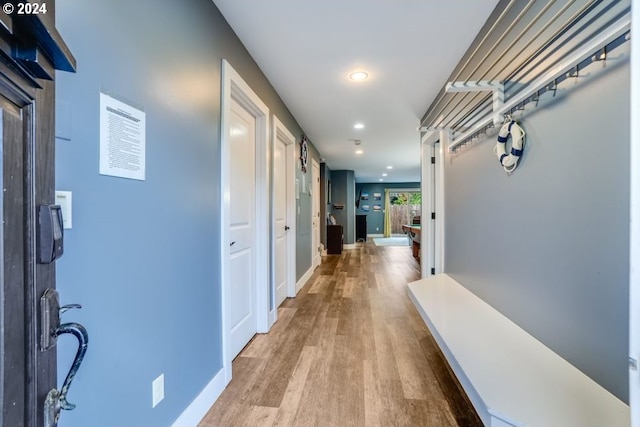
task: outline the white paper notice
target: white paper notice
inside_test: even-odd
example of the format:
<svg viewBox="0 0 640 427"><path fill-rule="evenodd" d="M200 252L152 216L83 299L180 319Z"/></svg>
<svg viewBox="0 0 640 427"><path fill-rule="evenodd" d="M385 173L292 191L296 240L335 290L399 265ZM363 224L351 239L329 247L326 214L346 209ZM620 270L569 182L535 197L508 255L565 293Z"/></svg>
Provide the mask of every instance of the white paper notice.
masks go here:
<svg viewBox="0 0 640 427"><path fill-rule="evenodd" d="M104 93L100 93L100 174L139 180L145 180L145 116L144 112Z"/></svg>

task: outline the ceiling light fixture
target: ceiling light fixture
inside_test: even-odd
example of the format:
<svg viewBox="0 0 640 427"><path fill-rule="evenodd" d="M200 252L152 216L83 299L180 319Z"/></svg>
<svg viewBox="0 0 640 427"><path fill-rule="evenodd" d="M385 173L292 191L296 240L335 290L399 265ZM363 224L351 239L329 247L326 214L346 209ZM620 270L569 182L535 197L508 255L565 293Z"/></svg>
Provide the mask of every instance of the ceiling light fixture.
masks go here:
<svg viewBox="0 0 640 427"><path fill-rule="evenodd" d="M384 177L388 176L388 174L386 173L382 173L383 178Z"/></svg>
<svg viewBox="0 0 640 427"><path fill-rule="evenodd" d="M364 128L364 124L360 123L356 123L354 126L355 129L362 129Z"/></svg>
<svg viewBox="0 0 640 427"><path fill-rule="evenodd" d="M388 168L389 170L394 168L392 167L394 166L387 166L387 170Z"/></svg>
<svg viewBox="0 0 640 427"><path fill-rule="evenodd" d="M354 152L357 154L363 154L363 150L359 149Z"/></svg>
<svg viewBox="0 0 640 427"><path fill-rule="evenodd" d="M385 180L381 178L380 177L379 182L383 182Z"/></svg>
<svg viewBox="0 0 640 427"><path fill-rule="evenodd" d="M356 71L358 72L354 72L349 75L350 79L354 80L355 81L360 81L364 80L368 78L368 73L361 71Z"/></svg>

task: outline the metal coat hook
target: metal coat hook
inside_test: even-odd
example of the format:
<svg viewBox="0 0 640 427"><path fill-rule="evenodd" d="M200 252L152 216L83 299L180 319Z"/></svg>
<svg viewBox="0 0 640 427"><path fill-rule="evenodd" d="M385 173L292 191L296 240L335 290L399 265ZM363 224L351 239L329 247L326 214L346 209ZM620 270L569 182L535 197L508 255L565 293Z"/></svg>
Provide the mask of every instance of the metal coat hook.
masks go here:
<svg viewBox="0 0 640 427"><path fill-rule="evenodd" d="M599 53L592 56L591 60L594 62L602 61L606 61L607 57L606 47L607 46L603 47Z"/></svg>
<svg viewBox="0 0 640 427"><path fill-rule="evenodd" d="M535 102L535 106L537 107L539 102L540 96L540 91L537 91L536 93L531 96L531 101L534 102Z"/></svg>
<svg viewBox="0 0 640 427"><path fill-rule="evenodd" d="M579 77L579 68L577 64L573 69L568 72L566 76L568 78L575 78Z"/></svg>
<svg viewBox="0 0 640 427"><path fill-rule="evenodd" d="M553 92L553 96L555 97L556 96L557 88L557 83L555 79L554 81L550 83L547 87L548 90Z"/></svg>

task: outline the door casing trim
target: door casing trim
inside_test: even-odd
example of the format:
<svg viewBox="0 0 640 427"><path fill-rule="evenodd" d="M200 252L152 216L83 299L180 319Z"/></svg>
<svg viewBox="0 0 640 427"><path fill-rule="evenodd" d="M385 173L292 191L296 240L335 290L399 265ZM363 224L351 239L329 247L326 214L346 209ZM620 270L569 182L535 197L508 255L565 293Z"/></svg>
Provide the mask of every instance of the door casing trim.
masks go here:
<svg viewBox="0 0 640 427"><path fill-rule="evenodd" d="M311 232L312 232L311 243L311 261L312 269L314 269L322 263L322 259L320 251L318 249L321 243L321 236L320 227L322 226L321 217L317 217L318 222L317 235L314 234L313 226L313 222L316 217L316 213L320 213L320 196L321 186L317 185L320 191L313 191L315 187L315 180L320 178L320 164L315 158L311 158L311 180L310 184L311 196L311 223L312 227ZM313 173L314 167L316 167L318 174L316 177ZM317 246L313 248L314 238ZM318 209L314 211L314 206ZM319 262L315 262L316 258Z"/></svg>

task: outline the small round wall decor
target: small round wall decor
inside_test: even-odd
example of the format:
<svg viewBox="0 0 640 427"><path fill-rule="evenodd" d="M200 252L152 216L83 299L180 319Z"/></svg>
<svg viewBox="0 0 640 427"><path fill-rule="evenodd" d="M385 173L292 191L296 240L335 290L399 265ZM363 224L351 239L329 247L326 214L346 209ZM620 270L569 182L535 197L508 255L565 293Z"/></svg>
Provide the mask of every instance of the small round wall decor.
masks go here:
<svg viewBox="0 0 640 427"><path fill-rule="evenodd" d="M508 116L498 134L497 143L495 148L495 152L504 170L509 175L517 168L519 161L524 149L524 141L525 133L518 123L509 116ZM510 136L512 140L510 153L508 155L506 144L509 138Z"/></svg>
<svg viewBox="0 0 640 427"><path fill-rule="evenodd" d="M300 144L300 153L301 169L303 173L306 173L308 158L308 149L307 140L305 136L303 134Z"/></svg>

